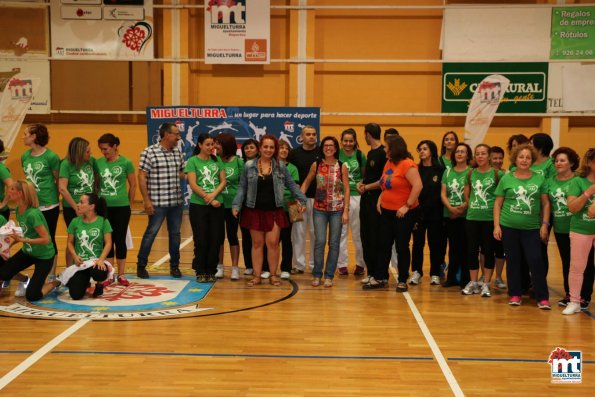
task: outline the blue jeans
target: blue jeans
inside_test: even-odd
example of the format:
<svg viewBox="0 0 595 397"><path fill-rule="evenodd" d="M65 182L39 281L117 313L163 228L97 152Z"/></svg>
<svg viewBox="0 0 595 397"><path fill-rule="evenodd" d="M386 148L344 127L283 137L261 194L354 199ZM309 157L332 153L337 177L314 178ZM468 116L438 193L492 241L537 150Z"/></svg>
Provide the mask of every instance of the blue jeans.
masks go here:
<svg viewBox="0 0 595 397"><path fill-rule="evenodd" d="M324 275L324 279L333 279L335 271L337 266L340 246L340 240L342 228L342 217L343 211L322 211L314 209L313 213L314 233L315 237L314 254L314 267L312 272L314 277L321 279L324 262L324 253L327 234L327 223L329 227L329 248Z"/></svg>
<svg viewBox="0 0 595 397"><path fill-rule="evenodd" d="M155 238L164 220L167 219L167 225L169 241L170 267L178 267L180 262L180 232L183 210L183 205L170 207L155 207L155 213L149 216L149 221L141 242L140 248L138 254L137 267L146 267L148 262L148 258Z"/></svg>

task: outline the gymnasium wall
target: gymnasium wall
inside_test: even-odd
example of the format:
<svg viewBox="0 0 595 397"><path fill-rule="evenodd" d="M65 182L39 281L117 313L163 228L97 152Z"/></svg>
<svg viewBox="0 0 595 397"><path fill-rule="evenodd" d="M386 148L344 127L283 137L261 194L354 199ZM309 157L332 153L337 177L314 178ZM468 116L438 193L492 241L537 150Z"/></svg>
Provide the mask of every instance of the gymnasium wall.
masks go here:
<svg viewBox="0 0 595 397"><path fill-rule="evenodd" d="M144 111L146 106L175 105L172 101L172 73L180 74L181 104L234 106L319 106L323 114L321 135L339 136L344 128L355 127L361 146L367 150L363 137L363 125L374 120L384 128L396 127L413 148L421 139L434 139L438 144L445 131L453 130L463 136L464 116L437 116L441 111L441 62L369 62L373 60L441 60L443 10L427 8L382 10L342 9L308 9L301 27L306 27L306 58L317 61L299 62L298 34L300 27L300 11L272 8L271 15L271 65L207 65L202 62L181 62L177 73L177 65L160 62L51 61L52 110L80 112L28 116L24 123L41 122L48 124L51 138L49 146L63 158L70 138L82 135L92 142L93 155L100 156L95 140L102 134L110 131L121 138L121 153L137 164L140 153L147 145L144 115L125 113L129 111ZM509 135L517 133L551 132L552 118L533 116L496 116L486 138L488 144L504 145ZM180 57L193 59L203 57L203 8L180 9ZM560 144L571 146L581 153L592 144L595 133L595 117L559 116ZM171 10L155 9L156 58L171 57ZM307 5L443 5L443 0L369 0L308 0ZM22 176L18 158L24 149L22 139L18 138L6 163L16 177ZM448 1L447 4L558 4L557 1ZM295 6L301 4L299 0L271 0L271 6ZM305 68L305 92L299 92L300 68ZM187 0L182 4L203 4L202 0ZM566 1L566 4L593 4L585 1ZM405 116L385 115L381 113L412 113ZM369 60L356 63L329 60ZM107 111L111 114L94 114L98 111Z"/></svg>

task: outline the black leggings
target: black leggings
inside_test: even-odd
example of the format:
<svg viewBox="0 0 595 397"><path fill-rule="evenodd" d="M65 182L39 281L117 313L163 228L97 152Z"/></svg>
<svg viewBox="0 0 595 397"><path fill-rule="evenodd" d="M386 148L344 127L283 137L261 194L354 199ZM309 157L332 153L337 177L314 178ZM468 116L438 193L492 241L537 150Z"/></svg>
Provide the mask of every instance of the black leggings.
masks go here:
<svg viewBox="0 0 595 397"><path fill-rule="evenodd" d="M31 277L29 284L26 291L26 299L29 301L36 301L43 298L42 288L49 273L53 265L54 257L47 259L41 259L30 256L20 250L0 267L0 280L11 280L14 276L32 265L35 265L34 273Z"/></svg>
<svg viewBox="0 0 595 397"><path fill-rule="evenodd" d="M74 208L68 207L63 207L63 216L66 226L68 227L73 219L77 216L76 211Z"/></svg>
<svg viewBox="0 0 595 397"><path fill-rule="evenodd" d="M282 249L281 264L281 272L290 272L292 268L293 249L291 237L293 224L289 222L289 226L286 228L282 228L280 234L280 240ZM289 217L288 211L286 214L289 220ZM268 270L268 262L267 264L267 272ZM263 262L267 262L266 260Z"/></svg>
<svg viewBox="0 0 595 397"><path fill-rule="evenodd" d="M197 275L215 275L217 269L217 265L220 247L222 243L221 237L224 226L224 207L215 208L209 205L203 205L190 203L189 212L190 221L192 229L194 244L194 257L192 263L192 267L195 271Z"/></svg>
<svg viewBox="0 0 595 397"><path fill-rule="evenodd" d="M466 240L465 225L466 219L461 217L453 219L446 217L446 229L448 238L449 254L449 265L447 277L447 282L456 283L457 272L461 271L460 282L460 286L464 287L470 280L469 270L467 262L467 255L465 254L466 246Z"/></svg>
<svg viewBox="0 0 595 397"><path fill-rule="evenodd" d="M108 207L107 218L112 228L112 246L107 257L112 259L114 256L114 245L115 247L115 257L118 259L127 259L127 253L126 236L131 214L131 210L130 206L120 206L118 207Z"/></svg>
<svg viewBox="0 0 595 397"><path fill-rule="evenodd" d="M74 300L80 300L85 296L86 290L89 285L90 279L93 278L97 282L101 282L107 279L108 274L108 270L101 270L95 267L91 267L86 269L76 272L70 279L67 284L71 298Z"/></svg>
<svg viewBox="0 0 595 397"><path fill-rule="evenodd" d="M443 239L444 231L442 219L434 220L428 220L420 219L417 223L413 231L412 264L412 270L417 272L423 276L424 249L426 237L426 230L430 254L430 276L440 276L440 266L444 260Z"/></svg>
<svg viewBox="0 0 595 397"><path fill-rule="evenodd" d="M238 232L239 224L239 219L234 216L231 208L225 208L225 227L224 231L225 235L223 236L222 241L222 245L225 240L225 236L226 234L230 247L239 246Z"/></svg>
<svg viewBox="0 0 595 397"><path fill-rule="evenodd" d="M495 265L493 228L493 221L484 221L466 220L465 224L467 245L467 262L470 270L479 270L479 255L480 249L485 258L485 268L490 269L494 269Z"/></svg>
<svg viewBox="0 0 595 397"><path fill-rule="evenodd" d="M403 218L396 217L396 211L383 208L380 216L379 243L378 262L374 269L373 277L377 280L383 280L388 279L388 272L392 251L393 244L395 243L398 261L398 282L406 282L409 276L409 271L411 260L410 243L412 232L420 211L418 208L410 209Z"/></svg>
<svg viewBox="0 0 595 397"><path fill-rule="evenodd" d="M54 208L42 211L44 217L48 226L50 237L56 253L58 252L55 237L60 210L59 206L54 207Z"/></svg>

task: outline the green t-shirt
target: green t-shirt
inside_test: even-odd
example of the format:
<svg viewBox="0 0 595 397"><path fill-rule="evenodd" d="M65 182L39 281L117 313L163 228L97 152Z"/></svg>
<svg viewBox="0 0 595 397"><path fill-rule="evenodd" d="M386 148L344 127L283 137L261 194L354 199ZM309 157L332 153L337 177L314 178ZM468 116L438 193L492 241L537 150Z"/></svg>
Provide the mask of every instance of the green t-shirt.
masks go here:
<svg viewBox="0 0 595 397"><path fill-rule="evenodd" d="M443 164L444 164L445 170L445 171L451 168L452 168L452 163L450 159L444 155L443 155L439 158L441 159Z"/></svg>
<svg viewBox="0 0 595 397"><path fill-rule="evenodd" d="M30 149L21 155L21 163L27 180L31 182L35 187L38 197L40 207L56 205L59 204L59 200L58 189L54 175L54 172L58 172L60 168L60 160L57 154L47 148L44 152L37 156L33 156Z"/></svg>
<svg viewBox="0 0 595 397"><path fill-rule="evenodd" d="M231 208L233 200L237 193L239 182L240 177L243 170L244 164L243 160L236 156L235 158L228 162L221 161L221 163L224 168L226 176L226 185L221 194L223 198L225 208Z"/></svg>
<svg viewBox="0 0 595 397"><path fill-rule="evenodd" d="M4 181L5 179L12 178L12 176L9 170L4 163L0 163L0 202L4 200L5 196L5 189L6 187ZM0 212L1 211L5 210L6 206L0 208Z"/></svg>
<svg viewBox="0 0 595 397"><path fill-rule="evenodd" d="M591 195L584 207L579 211L572 215L570 223L570 231L581 234L590 235L595 234L595 218L589 218L588 213L588 208L592 205L595 200L595 195ZM568 195L571 196L578 197L590 187L592 183L586 178L575 177L568 190Z"/></svg>
<svg viewBox="0 0 595 397"><path fill-rule="evenodd" d="M344 164L345 164L348 170L350 191L350 196L359 196L360 194L356 188L356 184L363 179L362 171L365 167L366 163L366 158L364 154L358 149L353 152L351 156L348 156L342 148L339 154L339 160ZM360 162L358 162L358 151L360 154Z"/></svg>
<svg viewBox="0 0 595 397"><path fill-rule="evenodd" d="M194 173L196 178L197 185L206 193L210 193L216 190L220 183L220 173L223 168L223 164L218 158L216 161L210 158L207 160L202 160L196 155L190 158L187 162L184 171L186 173ZM193 191L190 199L190 203L202 205L206 205L205 201ZM219 194L216 198L217 201L224 203L222 194Z"/></svg>
<svg viewBox="0 0 595 397"><path fill-rule="evenodd" d="M517 179L512 172L505 175L499 183L496 192L496 196L503 196L504 199L501 211L500 224L507 227L523 230L539 229L541 224L540 210L541 206L541 195L545 193L545 180L543 176L533 173L529 179Z"/></svg>
<svg viewBox="0 0 595 397"><path fill-rule="evenodd" d="M86 193L92 193L94 190L95 176L96 166L95 159L91 157L89 161L85 163L78 169L67 160L63 160L60 167L59 177L68 179L68 183L67 190L71 195L75 203L79 202L81 196ZM69 203L65 200L63 200L63 207L71 207Z"/></svg>
<svg viewBox="0 0 595 397"><path fill-rule="evenodd" d="M126 206L130 204L129 199L127 185L128 176L134 173L134 167L131 161L127 158L123 156L119 156L115 161L108 162L105 157L98 158L96 162L97 172L99 176L99 196L105 198L108 207L115 207Z"/></svg>
<svg viewBox="0 0 595 397"><path fill-rule="evenodd" d="M84 222L82 215L73 219L67 229L69 236L71 233L74 237L74 246L76 254L84 260L95 259L99 258L104 248L104 235L112 232L112 228L108 220L98 215L94 222L88 223Z"/></svg>
<svg viewBox="0 0 595 397"><path fill-rule="evenodd" d="M569 188L574 178L562 181L558 180L556 176L553 176L546 181L546 191L548 194L550 200L553 217L552 221L555 234L556 233L563 233L568 234L570 230L570 222L572 214L568 209L567 201Z"/></svg>
<svg viewBox="0 0 595 397"><path fill-rule="evenodd" d="M40 237L35 228L41 224L46 230L49 237L49 230L45 218L39 209L31 207L26 210L23 214L20 214L18 206L16 209L16 218L19 225L23 229L24 238L31 239L35 239ZM40 259L52 259L56 254L51 238L49 244L35 244L23 243L22 250L24 253L32 257Z"/></svg>
<svg viewBox="0 0 595 397"><path fill-rule="evenodd" d="M299 179L299 172L297 168L297 167L290 163L286 163L286 167L289 172L289 173L296 184L298 183ZM284 196L283 207L286 212L288 211L288 202L294 200L294 197L292 192L291 192L289 188L285 187L284 192Z"/></svg>
<svg viewBox="0 0 595 397"><path fill-rule="evenodd" d="M469 200L469 205L466 218L469 220L482 221L493 221L493 209L495 198L495 193L497 185L494 169L490 168L487 172L483 173L480 172L476 169L473 170L470 177L471 181ZM498 172L498 181L503 178L504 173L501 171Z"/></svg>
<svg viewBox="0 0 595 397"><path fill-rule="evenodd" d="M453 207L457 207L463 204L465 200L464 193L464 189L467 182L468 166L462 171L457 171L453 168L447 169L443 174L441 182L442 184L446 185L446 193L449 203ZM445 205L443 212L444 217L449 217L450 213ZM461 217L462 218L466 217L464 213Z"/></svg>

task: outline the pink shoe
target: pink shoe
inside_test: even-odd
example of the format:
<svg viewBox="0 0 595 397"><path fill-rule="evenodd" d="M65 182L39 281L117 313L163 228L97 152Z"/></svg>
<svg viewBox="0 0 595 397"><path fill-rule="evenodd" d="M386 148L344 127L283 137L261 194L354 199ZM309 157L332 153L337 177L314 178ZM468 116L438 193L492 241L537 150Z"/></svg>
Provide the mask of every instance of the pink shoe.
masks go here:
<svg viewBox="0 0 595 397"><path fill-rule="evenodd" d="M510 297L508 304L512 306L520 306L522 302L522 300L520 296L514 296Z"/></svg>
<svg viewBox="0 0 595 397"><path fill-rule="evenodd" d="M130 283L127 279L125 275L119 275L117 279L118 283L123 286L129 286L130 284Z"/></svg>
<svg viewBox="0 0 595 397"><path fill-rule="evenodd" d="M338 269L339 275L345 276L348 275L348 271L347 267L343 267Z"/></svg>
<svg viewBox="0 0 595 397"><path fill-rule="evenodd" d="M103 287L107 287L115 282L113 278L109 278L104 281L102 282L101 283Z"/></svg>

